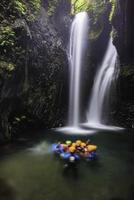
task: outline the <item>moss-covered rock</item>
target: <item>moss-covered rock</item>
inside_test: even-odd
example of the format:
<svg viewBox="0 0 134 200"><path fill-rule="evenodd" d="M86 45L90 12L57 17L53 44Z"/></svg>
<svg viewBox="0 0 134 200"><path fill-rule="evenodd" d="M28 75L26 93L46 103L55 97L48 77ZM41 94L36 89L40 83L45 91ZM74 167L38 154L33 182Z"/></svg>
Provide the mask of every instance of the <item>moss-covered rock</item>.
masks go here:
<svg viewBox="0 0 134 200"><path fill-rule="evenodd" d="M36 127L38 124L42 124L46 127L53 127L63 122L63 110L66 109L66 100L63 99L63 103L60 102L60 97L64 95L65 91L64 84L66 78L63 74L67 74L67 58L63 47L63 43L56 30L50 17L47 13L48 7L44 7L44 1L40 2L40 0L25 1L21 0L7 1L3 0L0 5L0 54L0 111L1 115L0 120L0 138L10 139L14 134L17 135L20 130L24 130L24 127L32 126Z"/></svg>
<svg viewBox="0 0 134 200"><path fill-rule="evenodd" d="M118 4L117 0L109 0L109 1L111 5L111 10L109 16L109 20L111 23L113 18L116 14L117 10L117 4Z"/></svg>
<svg viewBox="0 0 134 200"><path fill-rule="evenodd" d="M116 34L114 38L114 43L117 49L119 55L121 66L119 81L118 88L118 92L119 96L118 103L115 114L115 117L118 122L120 122L120 125L127 127L134 127L134 96L132 91L134 90L134 28L133 30L134 22L133 14L134 6L134 1L130 0L125 0L123 1L120 0L116 1L116 10L113 17L111 22L116 31ZM115 7L114 4L113 7Z"/></svg>

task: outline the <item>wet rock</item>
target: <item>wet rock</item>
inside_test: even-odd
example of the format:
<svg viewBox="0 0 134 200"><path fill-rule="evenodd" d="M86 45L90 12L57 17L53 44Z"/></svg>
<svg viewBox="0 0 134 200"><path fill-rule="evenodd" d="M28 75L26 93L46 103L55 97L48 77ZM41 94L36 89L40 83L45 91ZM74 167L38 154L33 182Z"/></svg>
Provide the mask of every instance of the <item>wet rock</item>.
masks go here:
<svg viewBox="0 0 134 200"><path fill-rule="evenodd" d="M12 25L15 36L15 41L14 48L12 48L10 53L4 54L3 52L3 57L7 62L5 66L11 66L10 62L12 61L14 65L14 70L8 70L8 67L3 67L0 74L1 78L0 85L0 110L1 114L0 121L0 132L1 139L10 139L15 134L20 131L23 131L25 127L37 127L41 125L45 127L54 127L63 124L67 107L67 101L68 63L66 52L66 46L62 38L57 30L53 20L47 15L47 9L42 5L39 16L34 21L30 21L22 17L23 18L16 17L16 19ZM21 116L26 116L25 121Z"/></svg>

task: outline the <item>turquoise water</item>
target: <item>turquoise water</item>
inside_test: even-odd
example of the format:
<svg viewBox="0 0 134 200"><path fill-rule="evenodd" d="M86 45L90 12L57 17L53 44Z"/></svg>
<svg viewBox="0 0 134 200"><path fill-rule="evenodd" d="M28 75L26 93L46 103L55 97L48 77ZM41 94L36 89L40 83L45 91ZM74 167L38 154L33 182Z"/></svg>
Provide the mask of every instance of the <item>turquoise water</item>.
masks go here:
<svg viewBox="0 0 134 200"><path fill-rule="evenodd" d="M77 172L70 171L66 174L63 168L63 163L59 159L55 157L51 151L51 143L64 138L64 136L55 135L54 137L50 135L37 144L35 144L31 147L25 148L19 152L17 149L15 153L5 155L0 161L0 200L71 200L90 200L88 199L97 200L133 200L134 198L134 149L134 134L129 132L125 133L109 133L98 133L86 138L90 138L92 142L97 144L99 148L98 151L98 161L87 163L83 161L79 163ZM71 137L66 136L67 139L72 139L79 138L76 136L71 138Z"/></svg>

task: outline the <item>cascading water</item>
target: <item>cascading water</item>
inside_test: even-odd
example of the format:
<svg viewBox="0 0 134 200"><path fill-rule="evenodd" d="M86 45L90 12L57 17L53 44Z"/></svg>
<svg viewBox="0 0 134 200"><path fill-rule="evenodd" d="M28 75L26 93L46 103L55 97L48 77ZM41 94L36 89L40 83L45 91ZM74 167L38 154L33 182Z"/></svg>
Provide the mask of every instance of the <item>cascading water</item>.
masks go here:
<svg viewBox="0 0 134 200"><path fill-rule="evenodd" d="M83 129L79 127L80 121L80 97L81 91L80 93L81 79L81 73L82 65L84 58L88 35L88 29L89 25L88 14L85 12L79 12L75 17L72 24L71 29L70 37L69 52L68 56L70 67L70 81L69 92L70 90L69 97L69 106L68 125L69 126L58 129L58 131L60 131L68 133L78 133L80 134L92 132L94 131L88 131Z"/></svg>
<svg viewBox="0 0 134 200"><path fill-rule="evenodd" d="M109 98L106 98L110 93L111 86L114 79L115 80L117 78L118 72L118 57L116 49L112 42L112 38L109 39L108 47L101 66L97 73L95 78L93 87L91 97L89 108L89 111L87 115L88 120L87 125L91 127L100 128L106 128L110 127L103 124L103 117L102 117L104 110L105 105L108 105L108 102ZM112 127L111 125L111 128L115 128L116 127Z"/></svg>
<svg viewBox="0 0 134 200"><path fill-rule="evenodd" d="M69 53L70 73L70 90L69 109L69 113L68 124L69 126L78 127L78 125L80 121L80 85L81 79L80 77L81 73L82 63L85 45L85 42L87 38L88 26L88 16L86 12L79 12L75 17L72 24L71 28L70 43Z"/></svg>

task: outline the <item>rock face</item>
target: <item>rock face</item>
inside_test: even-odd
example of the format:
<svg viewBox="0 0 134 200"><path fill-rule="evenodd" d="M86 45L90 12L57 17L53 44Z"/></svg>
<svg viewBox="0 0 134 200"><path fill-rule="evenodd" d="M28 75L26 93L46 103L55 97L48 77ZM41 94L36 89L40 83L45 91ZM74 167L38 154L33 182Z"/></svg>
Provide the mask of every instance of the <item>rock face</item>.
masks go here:
<svg viewBox="0 0 134 200"><path fill-rule="evenodd" d="M134 39L133 41L134 35L134 28L133 30L134 23L133 12L134 6L134 2L131 0L124 0L123 2L120 0L118 0L118 6L116 15L113 20L113 24L117 31L117 33L118 37L116 37L115 42L116 45L119 53L121 62L133 62L134 50Z"/></svg>
<svg viewBox="0 0 134 200"><path fill-rule="evenodd" d="M116 47L118 52L121 64L121 71L119 79L118 87L118 91L119 97L117 107L115 113L116 121L122 126L129 127L133 127L134 125L134 92L133 94L134 88L134 28L133 30L134 24L133 12L134 8L134 1L132 0L123 0L125 1L118 0L118 9L116 14L112 21L113 26L114 26L117 31L117 36L114 41Z"/></svg>
<svg viewBox="0 0 134 200"><path fill-rule="evenodd" d="M58 23L58 19L54 19L54 15L52 12L52 16L49 16L48 9L49 4L46 6L47 1L43 1L39 10L39 13L33 21L25 19L24 17L15 16L15 20L11 24L13 32L15 39L15 43L12 49L7 54L7 45L4 52L1 47L2 56L0 58L0 110L1 114L0 121L0 139L10 139L12 135L18 133L20 129L30 125L33 127L43 124L44 127L53 127L61 125L66 117L64 113L67 113L67 97L68 67L68 62L66 54L66 47L67 33L66 36L65 41L63 41L62 33L67 27L70 20L66 15L66 22L65 27L63 23L64 22ZM61 19L64 12L65 13L62 7L62 12L60 16ZM55 9L60 9L57 2ZM69 8L69 2L67 5ZM65 3L64 6L66 8ZM64 14L63 18L65 18ZM60 32L59 30L60 25Z"/></svg>

